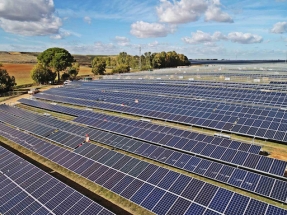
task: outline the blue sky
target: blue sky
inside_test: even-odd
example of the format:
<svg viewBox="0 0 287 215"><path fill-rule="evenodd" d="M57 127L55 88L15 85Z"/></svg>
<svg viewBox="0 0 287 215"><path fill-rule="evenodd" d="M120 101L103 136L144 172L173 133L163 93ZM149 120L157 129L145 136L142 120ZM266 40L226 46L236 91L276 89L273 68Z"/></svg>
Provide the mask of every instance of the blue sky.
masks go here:
<svg viewBox="0 0 287 215"><path fill-rule="evenodd" d="M62 47L74 54L116 54L123 51L133 54L138 54L139 45L142 47L142 52L176 51L184 54L191 58L246 59L285 59L287 48L287 0L262 0L258 1L246 0L152 0L87 0L83 1L69 0L0 0L0 51L34 51L39 52L51 47Z"/></svg>

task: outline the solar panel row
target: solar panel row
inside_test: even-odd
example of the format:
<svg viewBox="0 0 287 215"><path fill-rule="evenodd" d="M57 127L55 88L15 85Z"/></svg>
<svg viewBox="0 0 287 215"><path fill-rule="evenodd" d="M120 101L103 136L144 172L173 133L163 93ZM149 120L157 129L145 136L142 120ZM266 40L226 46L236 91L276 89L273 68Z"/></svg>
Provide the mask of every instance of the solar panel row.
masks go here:
<svg viewBox="0 0 287 215"><path fill-rule="evenodd" d="M230 85L220 86L213 85L209 82L206 82L205 85L199 85L195 82L191 82L184 84L180 82L176 85L173 84L173 82L168 82L163 85L162 83L135 83L131 82L127 83L118 83L100 82L95 85L90 84L88 85L85 84L81 86L86 86L99 88L103 90L110 91L123 91L136 92L140 91L149 94L159 94L175 96L182 96L186 98L202 98L221 101L225 100L229 102L244 103L262 104L267 105L278 107L286 107L287 103L287 96L285 92L271 92L258 90L242 89L237 84L237 88L232 88L226 87ZM269 86L273 88L274 88L274 85ZM242 83L241 86L245 86ZM264 89L260 84L260 87Z"/></svg>
<svg viewBox="0 0 287 215"><path fill-rule="evenodd" d="M270 74L266 73L266 70L263 74L261 69L260 73L252 73L249 71L245 71L242 74L243 70L228 70L231 72L225 72L223 71L219 73L217 72L208 72L202 71L198 72L192 71L184 72L184 70L176 70L172 71L170 70L168 71L160 71L160 73L154 73L153 76L160 76L162 77L168 75L173 75L175 74L179 76L179 75L192 76L192 75L197 76L210 76L214 77L217 76L238 77L239 77L262 78L267 77L271 79L286 79L287 75L283 74ZM143 72L139 73L135 73L121 74L122 77L126 76L130 78L132 77L135 78L138 76L143 76L143 74L149 74L150 76L150 72ZM125 80L123 79L119 80L113 79L110 80L106 79L103 81L132 81L129 79ZM141 82L144 81L151 81L155 82L159 80L142 80L141 78ZM164 81L175 82L175 80L166 80ZM284 70L280 72L285 72L285 70ZM253 85L251 84L246 84L249 85ZM197 82L201 82L203 81L199 81ZM264 84L262 85L266 85L268 84ZM213 82L215 81L210 81Z"/></svg>
<svg viewBox="0 0 287 215"><path fill-rule="evenodd" d="M172 94L168 94L165 90L161 90L157 92L152 92L149 85L146 90L147 94L155 94L153 95L146 95L142 94L145 90L140 89L142 88L137 88L127 94L128 88L119 89L110 91L104 89L99 92L95 91L99 88L93 89L77 88L69 89L68 94L75 92L81 93L86 95L71 96L77 98L81 98L81 96L85 96L85 98L90 99L96 100L99 98L104 97L105 101L109 101L109 98L113 103L113 100L118 103L123 102L127 102L134 103L132 99L128 100L131 96L140 97L141 103L150 103L152 100L155 104L166 103L173 104L173 107L185 108L191 106L200 110L199 107L200 107L209 108L211 113L215 107L214 113L222 113L220 112L228 113L234 115L239 114L242 108L243 108L250 113L255 116L263 115L259 105L257 108L254 101L251 102L252 106L242 105L237 104L235 105L231 103L230 104L221 102L202 101L198 101L187 99L190 96L183 96L186 98L177 99L170 97L164 97L155 99L152 97L160 95L165 95L172 96ZM273 118L277 118L281 120L285 113L277 113L278 109L276 108L264 108L265 112L264 113L266 120L273 121L272 117ZM56 94L62 95L60 94L67 89L52 89L46 93L54 92ZM279 100L275 98L270 98L266 97L265 100L268 101ZM205 99L205 95L201 97L196 99ZM114 100L118 97L122 98L118 101ZM239 97L238 95L234 95L233 98ZM216 98L216 95L212 95L212 98ZM170 92L177 92L175 89ZM250 100L250 95L246 95ZM211 103L214 106L210 107ZM194 98L193 93L191 97ZM204 105L209 105L206 107ZM222 99L219 100L222 101ZM198 106L195 105L198 104Z"/></svg>
<svg viewBox="0 0 287 215"><path fill-rule="evenodd" d="M57 214L61 215L66 214L96 214L103 215L114 214L109 211L58 180L19 157L11 152L0 146L0 213L4 215L21 215L28 214L26 215L37 214L41 215L48 214Z"/></svg>
<svg viewBox="0 0 287 215"><path fill-rule="evenodd" d="M79 155L56 146L47 151L48 143L40 149L34 151L35 152L67 168L112 191L157 214L236 214L239 210L241 214L249 214L253 211L260 211L260 214L286 214L284 210L250 198L215 186L180 174L130 157L113 151L107 152L115 154L112 156L98 156L97 161L83 157ZM13 134L13 136L7 135L8 138L13 140L22 145L27 146L24 142L28 135L1 124L2 129L9 130L8 134ZM147 167L158 169L150 175L143 173ZM121 156L121 161L118 159L112 159L115 155ZM182 182L186 183L186 186L182 188L178 187ZM106 149L100 147L97 154ZM136 163L138 167L141 162L141 168L134 168ZM24 138L19 142L19 137ZM181 195L175 194L180 191ZM221 201L221 207L218 206ZM156 173L161 175L153 175Z"/></svg>
<svg viewBox="0 0 287 215"><path fill-rule="evenodd" d="M101 83L96 83L98 84L89 88L74 88L69 90L75 91L76 90L85 92L98 90L105 91L106 96L113 95L112 92L117 92L127 96L131 93L136 94L140 92L142 93L160 95L166 95L175 97L182 96L186 99L189 98L195 98L204 99L210 97L212 101L219 96L223 96L226 94L223 92L218 92L214 93L215 95L211 94L205 95L201 92L196 93L192 92L189 93L183 92L186 87L180 86L184 89L172 89L170 90L166 89L168 85L159 84L160 87L154 87L150 84L142 85L145 87L141 87L141 84L137 84L132 88L129 86L133 84L129 84L125 85L122 84L115 88L113 84L112 87L107 86L103 87L106 85L101 86ZM245 103L250 103L254 105L258 104L254 100L248 101L251 99L257 98L259 95L254 96L243 93L239 94L238 89L233 89L235 95L232 95L229 102L233 101L234 99L237 104L241 101L236 101L235 99L242 97L246 99ZM264 102L280 102L284 101L281 98L277 97L275 92L269 92L260 91L257 93L264 97L262 100ZM228 99L220 98L220 101L224 100L228 103ZM62 91L59 89L53 89L50 91ZM287 94L284 93L277 93L282 96ZM142 97L142 99L148 98L146 94L146 97ZM129 93L124 94L124 93L129 91ZM173 85L168 87L174 87ZM213 90L214 92L214 88L210 88ZM270 95L267 95L268 92ZM225 89L227 88L222 88ZM253 92L255 91L250 91ZM176 104L178 103L173 103Z"/></svg>

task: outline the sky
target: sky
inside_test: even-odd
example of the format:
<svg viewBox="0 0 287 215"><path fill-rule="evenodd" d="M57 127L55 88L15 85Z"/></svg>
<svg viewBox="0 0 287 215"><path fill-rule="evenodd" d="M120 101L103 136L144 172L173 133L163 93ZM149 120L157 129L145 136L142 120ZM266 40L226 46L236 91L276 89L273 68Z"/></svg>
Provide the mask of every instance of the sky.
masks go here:
<svg viewBox="0 0 287 215"><path fill-rule="evenodd" d="M63 47L73 54L113 55L123 51L133 55L139 54L139 46L143 52L175 51L184 54L190 59L285 59L287 55L287 0L262 0L258 1L250 0L143 0L85 0L81 1L71 0L0 0L0 51L41 52L50 47Z"/></svg>

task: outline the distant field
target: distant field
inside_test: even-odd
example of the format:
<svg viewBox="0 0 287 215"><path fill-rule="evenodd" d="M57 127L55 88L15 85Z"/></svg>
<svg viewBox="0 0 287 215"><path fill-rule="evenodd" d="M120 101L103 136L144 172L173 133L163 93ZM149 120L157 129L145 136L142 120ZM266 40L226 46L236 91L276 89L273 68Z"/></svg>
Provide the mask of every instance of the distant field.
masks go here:
<svg viewBox="0 0 287 215"><path fill-rule="evenodd" d="M30 76L30 72L34 66L36 64L12 64L6 63L2 66L8 71L9 75L14 76L16 79L17 86L18 85L30 84L34 82L33 81ZM79 75L92 75L91 68L83 66L81 66L80 69Z"/></svg>

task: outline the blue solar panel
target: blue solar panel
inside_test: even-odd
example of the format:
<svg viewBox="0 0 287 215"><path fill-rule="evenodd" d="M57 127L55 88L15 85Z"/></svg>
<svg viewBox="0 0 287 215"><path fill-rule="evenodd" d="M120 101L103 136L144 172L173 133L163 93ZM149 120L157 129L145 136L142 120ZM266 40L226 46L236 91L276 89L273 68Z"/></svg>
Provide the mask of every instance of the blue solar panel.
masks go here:
<svg viewBox="0 0 287 215"><path fill-rule="evenodd" d="M205 184L200 191L194 201L197 203L202 204L200 205L208 206L213 198L215 194L219 188L213 185L209 184Z"/></svg>
<svg viewBox="0 0 287 215"><path fill-rule="evenodd" d="M166 215L169 210L169 209L174 203L178 197L176 195L169 193L165 193L161 200L156 204L152 210L155 213L161 215Z"/></svg>
<svg viewBox="0 0 287 215"><path fill-rule="evenodd" d="M180 175L177 179L169 189L172 192L176 194L180 195L184 189L190 181L190 177L184 175Z"/></svg>
<svg viewBox="0 0 287 215"><path fill-rule="evenodd" d="M260 194L262 195L269 196L270 193L273 188L274 182L275 184L275 179L269 177L263 176L261 176L260 181L259 181L256 189L255 192Z"/></svg>
<svg viewBox="0 0 287 215"><path fill-rule="evenodd" d="M181 174L174 172L170 172L172 171L168 172L158 185L160 187L164 189L168 190L169 188L179 176Z"/></svg>
<svg viewBox="0 0 287 215"><path fill-rule="evenodd" d="M227 214L244 214L244 212L247 206L250 199L248 198L250 197L243 196L239 194L235 193L234 194L231 199L229 204L225 212Z"/></svg>
<svg viewBox="0 0 287 215"><path fill-rule="evenodd" d="M233 173L228 182L230 184L237 187L241 187L242 184L244 180L247 173L247 171L239 169L235 169Z"/></svg>
<svg viewBox="0 0 287 215"><path fill-rule="evenodd" d="M200 181L196 179L192 179L192 181L190 181L190 183L186 186L181 195L186 198L193 201L194 199L197 195L201 188L204 184L204 182L202 181Z"/></svg>
<svg viewBox="0 0 287 215"><path fill-rule="evenodd" d="M249 190L254 191L261 176L257 174L249 172L248 173L245 178L241 186L243 188Z"/></svg>
<svg viewBox="0 0 287 215"><path fill-rule="evenodd" d="M154 187L148 184L144 184L132 197L130 200L138 204L140 204L147 196L152 190Z"/></svg>
<svg viewBox="0 0 287 215"><path fill-rule="evenodd" d="M225 210L229 202L233 195L233 192L220 188L219 188L217 192L211 202L209 206L209 208L210 208L219 212L223 213Z"/></svg>
<svg viewBox="0 0 287 215"><path fill-rule="evenodd" d="M148 210L152 210L159 201L161 198L166 192L164 190L157 188L155 188L146 198L141 204L141 206L142 206L148 209Z"/></svg>
<svg viewBox="0 0 287 215"><path fill-rule="evenodd" d="M273 198L278 199L282 201L286 201L287 197L287 185L286 181L280 181L276 180L272 191L270 197Z"/></svg>
<svg viewBox="0 0 287 215"><path fill-rule="evenodd" d="M191 203L190 201L184 199L179 197L175 202L168 212L167 214L169 215L180 214L185 214L185 212L189 207Z"/></svg>
<svg viewBox="0 0 287 215"><path fill-rule="evenodd" d="M268 204L252 199L251 198L247 208L245 212L245 214L249 214L258 215L265 214L265 212L268 206Z"/></svg>
<svg viewBox="0 0 287 215"><path fill-rule="evenodd" d="M192 203L188 209L185 214L192 215L203 215L205 210L205 207L199 205L195 203Z"/></svg>

